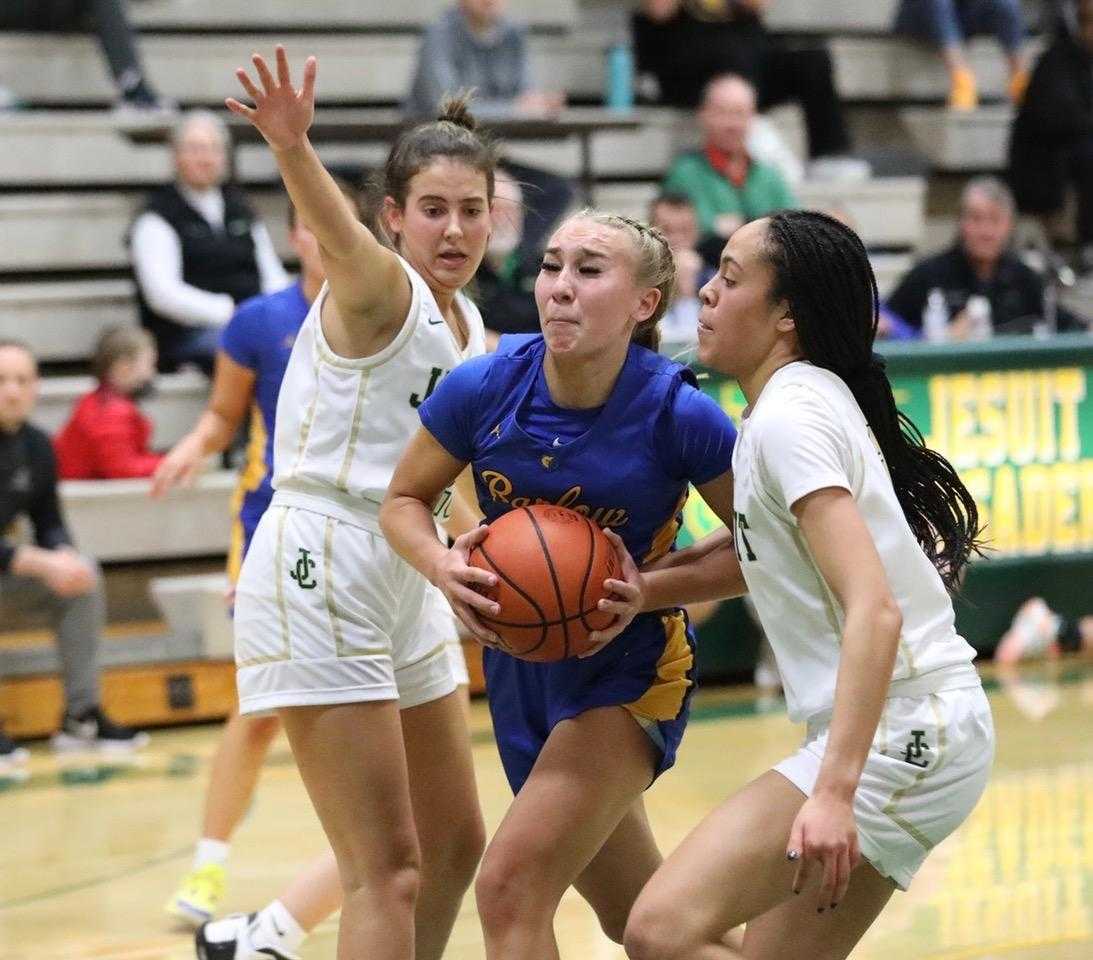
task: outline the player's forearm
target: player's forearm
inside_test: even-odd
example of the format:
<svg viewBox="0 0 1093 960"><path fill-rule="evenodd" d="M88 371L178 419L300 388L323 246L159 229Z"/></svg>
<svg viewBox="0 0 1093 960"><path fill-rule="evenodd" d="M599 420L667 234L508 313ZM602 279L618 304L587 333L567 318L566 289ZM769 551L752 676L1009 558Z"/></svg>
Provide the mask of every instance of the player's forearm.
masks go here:
<svg viewBox="0 0 1093 960"><path fill-rule="evenodd" d="M323 255L339 260L347 260L357 256L371 245L378 249L378 242L357 218L348 201L322 163L309 140L305 137L299 145L287 149L273 150L283 180L300 219L308 226L319 242Z"/></svg>
<svg viewBox="0 0 1093 960"><path fill-rule="evenodd" d="M206 408L188 437L191 442L198 445L202 455L209 455L226 450L240 427L240 422L234 422L214 409Z"/></svg>
<svg viewBox="0 0 1093 960"><path fill-rule="evenodd" d="M887 695L897 650L902 620L898 607L891 600L848 610L843 631L833 713L827 745L815 789L816 794L829 794L852 800L877 728Z"/></svg>
<svg viewBox="0 0 1093 960"><path fill-rule="evenodd" d="M394 551L431 582L435 584L435 570L438 562L447 552L447 548L438 538L432 512L426 504L414 497L393 495L384 500L379 513L379 522L384 535Z"/></svg>
<svg viewBox="0 0 1093 960"><path fill-rule="evenodd" d="M728 538L720 538L714 549L695 553L681 562L662 569L657 569L644 573L645 589L644 611L650 611L683 604L737 597L747 592L739 562Z"/></svg>

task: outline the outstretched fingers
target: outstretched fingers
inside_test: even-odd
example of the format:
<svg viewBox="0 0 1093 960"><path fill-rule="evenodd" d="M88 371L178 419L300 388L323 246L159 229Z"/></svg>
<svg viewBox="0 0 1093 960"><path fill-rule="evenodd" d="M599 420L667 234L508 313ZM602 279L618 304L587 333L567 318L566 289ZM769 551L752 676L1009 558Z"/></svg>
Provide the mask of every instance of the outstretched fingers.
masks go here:
<svg viewBox="0 0 1093 960"><path fill-rule="evenodd" d="M266 95L272 95L277 87L265 59L259 54L255 52L252 56L252 62L265 91Z"/></svg>

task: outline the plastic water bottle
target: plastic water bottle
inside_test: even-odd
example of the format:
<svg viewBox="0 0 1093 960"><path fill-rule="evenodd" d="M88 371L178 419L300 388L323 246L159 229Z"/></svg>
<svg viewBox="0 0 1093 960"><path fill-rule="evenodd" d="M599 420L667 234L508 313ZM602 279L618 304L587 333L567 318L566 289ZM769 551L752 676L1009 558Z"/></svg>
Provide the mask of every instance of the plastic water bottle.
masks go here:
<svg viewBox="0 0 1093 960"><path fill-rule="evenodd" d="M944 292L937 287L929 291L926 304L922 316L922 328L923 338L929 342L945 342L948 338L949 310Z"/></svg>
<svg viewBox="0 0 1093 960"><path fill-rule="evenodd" d="M993 334L992 309L990 301L987 297L980 295L974 295L968 298L965 308L969 316L970 326L969 338L974 341L982 341L989 340Z"/></svg>
<svg viewBox="0 0 1093 960"><path fill-rule="evenodd" d="M606 54L605 87L605 103L608 109L620 112L627 112L633 109L634 101L634 68L632 51L627 43L617 42L608 47Z"/></svg>

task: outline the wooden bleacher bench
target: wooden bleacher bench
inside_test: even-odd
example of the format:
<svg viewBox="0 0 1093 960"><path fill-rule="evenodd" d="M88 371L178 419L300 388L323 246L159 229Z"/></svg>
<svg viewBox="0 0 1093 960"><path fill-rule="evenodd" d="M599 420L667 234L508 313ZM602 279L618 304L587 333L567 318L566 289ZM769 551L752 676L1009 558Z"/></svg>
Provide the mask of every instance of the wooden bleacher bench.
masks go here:
<svg viewBox="0 0 1093 960"><path fill-rule="evenodd" d="M916 147L929 158L934 169L950 172L998 172L1007 167L1007 152L1014 110L1009 104L985 105L967 113L957 113L941 108L919 107L902 109L899 114Z"/></svg>
<svg viewBox="0 0 1093 960"><path fill-rule="evenodd" d="M73 281L41 281L0 285L0 338L15 338L27 342L39 361L69 361L86 359L93 351L97 338L104 329L113 325L137 323L132 281L117 279L93 279Z"/></svg>
<svg viewBox="0 0 1093 960"><path fill-rule="evenodd" d="M309 0L305 5L293 0L264 0L259 9L249 0L142 0L132 5L131 12L133 22L146 30L185 29L229 30L250 29L278 30L291 27L312 29L318 23L327 28L401 31L421 28L436 17L438 8L437 0L402 0L394 5L384 0ZM507 7L509 15L539 29L569 29L576 21L577 0L550 0L549 4L531 0L509 0Z"/></svg>
<svg viewBox="0 0 1093 960"><path fill-rule="evenodd" d="M149 497L150 480L65 481L60 484L60 495L68 525L79 548L103 562L169 559L225 555L230 541L230 500L237 481L235 471L217 471L203 474L193 487L176 489L161 501Z"/></svg>

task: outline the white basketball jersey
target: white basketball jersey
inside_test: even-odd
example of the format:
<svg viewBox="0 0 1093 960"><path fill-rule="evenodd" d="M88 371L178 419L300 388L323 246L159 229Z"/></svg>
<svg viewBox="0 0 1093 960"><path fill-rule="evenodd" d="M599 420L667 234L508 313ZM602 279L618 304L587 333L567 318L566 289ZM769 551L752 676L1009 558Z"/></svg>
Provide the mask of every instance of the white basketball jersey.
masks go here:
<svg viewBox="0 0 1093 960"><path fill-rule="evenodd" d="M750 414L743 419L733 455L735 542L744 576L782 673L790 718L799 722L833 709L844 613L816 566L790 507L808 493L827 487L842 487L850 491L878 549L892 593L902 612L903 623L890 696L916 696L979 683L971 662L975 651L955 632L953 606L939 574L917 543L898 502L887 467L865 419L850 390L837 375L802 361L780 368L766 384Z"/></svg>
<svg viewBox="0 0 1093 960"><path fill-rule="evenodd" d="M483 323L478 309L461 293L455 301L468 329L468 345L461 351L427 284L405 261L401 261L411 282L412 301L403 327L388 346L368 358L350 359L336 355L325 341L319 316L329 288L325 284L308 313L295 342L279 394L276 416L273 484L276 502L314 510L374 529L376 515L402 451L420 425L417 409L444 375L464 360L485 352ZM443 519L450 492L437 504L438 518Z"/></svg>

